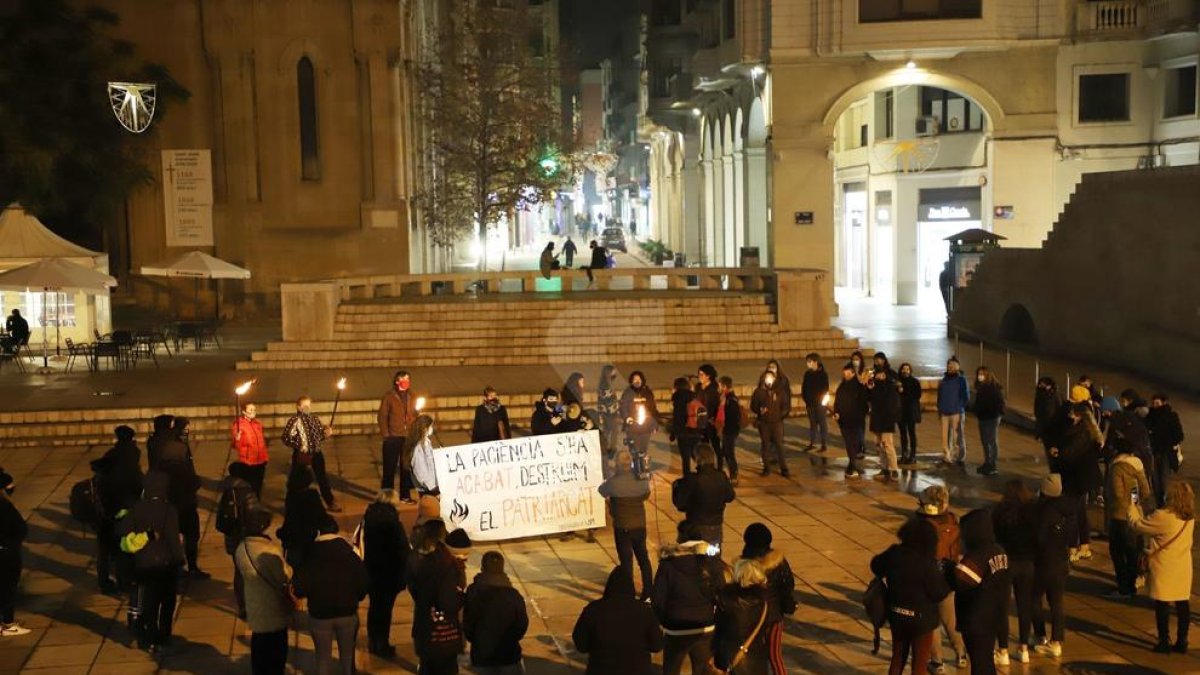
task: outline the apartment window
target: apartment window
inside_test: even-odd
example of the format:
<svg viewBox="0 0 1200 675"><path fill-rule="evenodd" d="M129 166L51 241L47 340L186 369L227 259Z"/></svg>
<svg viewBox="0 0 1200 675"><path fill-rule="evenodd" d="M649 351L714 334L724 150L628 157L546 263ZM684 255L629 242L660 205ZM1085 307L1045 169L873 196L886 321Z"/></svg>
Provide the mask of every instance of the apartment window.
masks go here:
<svg viewBox="0 0 1200 675"><path fill-rule="evenodd" d="M297 85L299 110L302 180L320 180L320 173L317 110L314 67L309 57L305 56L299 60L297 67Z"/></svg>
<svg viewBox="0 0 1200 675"><path fill-rule="evenodd" d="M1195 117L1197 110L1197 78L1198 68L1196 64L1187 66L1167 69L1165 81L1164 100L1164 117L1168 118L1179 117Z"/></svg>
<svg viewBox="0 0 1200 675"><path fill-rule="evenodd" d="M653 8L652 20L652 25L657 26L678 26L681 22L681 7L680 0L655 0Z"/></svg>
<svg viewBox="0 0 1200 675"><path fill-rule="evenodd" d="M895 137L894 123L895 119L895 99L893 90L889 89L881 92L876 92L874 110L875 114L876 140L882 140L891 139Z"/></svg>
<svg viewBox="0 0 1200 675"><path fill-rule="evenodd" d="M732 39L736 37L736 0L724 0L723 5L723 16L724 38L728 39Z"/></svg>
<svg viewBox="0 0 1200 675"><path fill-rule="evenodd" d="M981 19L982 0L859 0L859 23L953 19Z"/></svg>
<svg viewBox="0 0 1200 675"><path fill-rule="evenodd" d="M984 116L981 108L969 99L954 92L934 87L920 87L920 117L933 119L938 133L943 134L982 131L984 124Z"/></svg>
<svg viewBox="0 0 1200 675"><path fill-rule="evenodd" d="M1078 81L1078 123L1089 123L1125 121L1130 120L1129 88L1130 73L1081 74Z"/></svg>
<svg viewBox="0 0 1200 675"><path fill-rule="evenodd" d="M651 98L667 98L673 95L672 85L674 81L682 72L683 59L675 57L662 60L652 70L651 83Z"/></svg>

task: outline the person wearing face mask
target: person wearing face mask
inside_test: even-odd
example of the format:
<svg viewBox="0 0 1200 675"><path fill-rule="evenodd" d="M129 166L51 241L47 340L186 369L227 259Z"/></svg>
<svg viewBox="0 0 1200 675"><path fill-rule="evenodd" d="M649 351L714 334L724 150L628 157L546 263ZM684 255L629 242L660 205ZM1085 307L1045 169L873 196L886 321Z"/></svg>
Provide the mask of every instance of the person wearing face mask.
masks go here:
<svg viewBox="0 0 1200 675"><path fill-rule="evenodd" d="M864 427L869 407L868 392L859 379L852 362L847 364L843 368L842 374L843 378L836 391L832 406L833 416L843 437L847 452L848 464L844 475L848 479L858 479L861 474L857 465L859 455L864 451Z"/></svg>
<svg viewBox="0 0 1200 675"><path fill-rule="evenodd" d="M1005 409L1005 397L1001 386L992 372L986 367L979 367L976 373L977 382L973 408L978 420L981 445L983 446L984 462L976 471L982 475L993 476L998 474L997 462L999 449L998 442L998 431Z"/></svg>
<svg viewBox="0 0 1200 675"><path fill-rule="evenodd" d="M760 433L762 469L762 476L770 475L772 462L778 464L780 474L784 477L790 476L783 450L784 396L775 374L767 370L760 378L758 388L752 393L750 408L756 416L756 425Z"/></svg>
<svg viewBox="0 0 1200 675"><path fill-rule="evenodd" d="M558 392L551 388L544 389L542 400L537 403L531 418L530 427L532 435L537 436L561 433L566 430L563 426L565 418L565 410L560 401Z"/></svg>
<svg viewBox="0 0 1200 675"><path fill-rule="evenodd" d="M943 448L942 463L947 466L956 466L962 469L965 465L965 443L963 429L963 419L969 398L969 389L965 378L960 371L960 362L953 356L947 361L946 370L942 379L939 383L937 401ZM952 436L957 451L953 455L951 447Z"/></svg>
<svg viewBox="0 0 1200 675"><path fill-rule="evenodd" d="M0 467L0 637L15 637L29 634L30 630L20 625L15 619L15 602L22 569L21 549L28 532L27 523L10 500L15 488L15 479Z"/></svg>
<svg viewBox="0 0 1200 675"><path fill-rule="evenodd" d="M828 429L824 399L829 391L829 378L821 360L820 355L814 352L806 355L806 371L802 381L801 396L804 401L809 424L809 439L806 450L810 451L814 449L819 434L821 452L827 451Z"/></svg>
<svg viewBox="0 0 1200 675"><path fill-rule="evenodd" d="M428 415L419 415L411 428L407 444L413 448L412 463L412 469L414 484L420 496L431 495L436 496L440 495L434 457L434 449L432 441L432 436L434 432L434 420Z"/></svg>
<svg viewBox="0 0 1200 675"><path fill-rule="evenodd" d="M268 451L262 424L256 417L256 404L247 402L242 405L241 415L234 422L231 433L233 445L238 454L239 461L246 466L247 479L260 499L268 460Z"/></svg>
<svg viewBox="0 0 1200 675"><path fill-rule="evenodd" d="M282 435L283 443L293 449L292 464L304 464L311 468L327 510L336 513L342 510L335 498L327 475L325 459L322 449L322 444L333 432L332 428L322 423L312 412L312 398L304 396L297 400L297 412L285 424Z"/></svg>
<svg viewBox="0 0 1200 675"><path fill-rule="evenodd" d="M653 393L641 371L633 371L630 376L628 388L623 392L619 406L619 413L624 422L628 440L632 442L634 451L642 458L647 458L649 442L658 425L658 412Z"/></svg>
<svg viewBox="0 0 1200 675"><path fill-rule="evenodd" d="M852 366L854 372L856 376L861 377L865 370L865 361L862 351L858 350L852 352L848 365Z"/></svg>
<svg viewBox="0 0 1200 675"><path fill-rule="evenodd" d="M483 401L476 409L471 434L471 443L493 442L511 437L510 426L507 409L499 401L497 391L492 386L486 386L483 392Z"/></svg>
<svg viewBox="0 0 1200 675"><path fill-rule="evenodd" d="M157 468L169 477L168 499L177 511L179 531L183 538L188 572L191 576L202 579L209 578L209 574L198 567L198 549L201 532L201 526L198 509L198 492L201 486L201 482L196 472L188 442L188 419L181 417L175 417L172 428L176 435L173 440L165 444Z"/></svg>
<svg viewBox="0 0 1200 675"><path fill-rule="evenodd" d="M597 394L597 409L602 447L608 457L612 457L619 445L619 432L621 427L620 404L620 398L615 389L614 384L618 376L615 365L608 364L602 368L599 378Z"/></svg>
<svg viewBox="0 0 1200 675"><path fill-rule="evenodd" d="M721 396L717 370L710 364L702 364L697 371L698 389L698 396L701 404L707 413L710 421L716 416L720 403ZM713 446L718 457L722 454L721 437L714 424L708 424L702 429L701 440Z"/></svg>
<svg viewBox="0 0 1200 675"><path fill-rule="evenodd" d="M405 467L407 463L404 458L411 456L413 448L405 446L405 440L409 435L410 428L417 416L416 398L411 391L411 376L406 370L399 370L393 376L393 386L382 398L377 417L380 434L383 438L381 453L383 461L381 483L381 489L395 489L395 475L398 467L400 474L400 493L402 502L411 504L412 479Z"/></svg>
<svg viewBox="0 0 1200 675"><path fill-rule="evenodd" d="M900 412L900 440L901 456L899 464L903 466L916 464L917 449L916 434L916 425L921 422L921 402L922 390L920 381L914 376L911 364L903 363L899 370L899 379L901 403Z"/></svg>
<svg viewBox="0 0 1200 675"><path fill-rule="evenodd" d="M899 478L898 463L893 439L900 410L900 395L898 385L895 381L889 378L889 371L885 369L875 369L868 386L868 397L870 408L870 429L874 435L885 467L875 476L875 480L889 482Z"/></svg>

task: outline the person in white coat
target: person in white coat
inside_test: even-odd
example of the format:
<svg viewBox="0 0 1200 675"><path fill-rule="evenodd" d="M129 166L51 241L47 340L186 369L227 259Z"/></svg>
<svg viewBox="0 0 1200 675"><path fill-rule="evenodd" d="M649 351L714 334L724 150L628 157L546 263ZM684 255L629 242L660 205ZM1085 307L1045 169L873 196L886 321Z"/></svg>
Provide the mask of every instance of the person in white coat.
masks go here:
<svg viewBox="0 0 1200 675"><path fill-rule="evenodd" d="M1165 505L1148 516L1141 516L1138 509L1130 508L1129 525L1132 531L1145 537L1148 545L1149 576L1148 591L1155 604L1158 638L1158 644L1153 651L1161 653L1171 652L1186 653L1188 649L1188 632L1190 617L1189 599L1191 594L1193 574L1193 541L1195 521L1195 494L1189 483L1183 480L1175 480L1167 489ZM1176 641L1173 646L1170 641L1169 630L1171 605L1174 605L1178 624Z"/></svg>
<svg viewBox="0 0 1200 675"><path fill-rule="evenodd" d="M413 449L412 460L412 472L415 485L420 495L432 495L436 496L440 494L437 478L432 440L434 420L428 415L420 415L414 422L409 434L408 441Z"/></svg>

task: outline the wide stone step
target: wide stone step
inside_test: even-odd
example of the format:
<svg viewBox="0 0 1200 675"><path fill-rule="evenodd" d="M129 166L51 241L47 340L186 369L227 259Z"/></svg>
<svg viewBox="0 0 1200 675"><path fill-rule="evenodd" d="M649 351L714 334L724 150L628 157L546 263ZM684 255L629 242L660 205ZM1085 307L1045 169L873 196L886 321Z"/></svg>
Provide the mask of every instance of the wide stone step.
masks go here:
<svg viewBox="0 0 1200 675"><path fill-rule="evenodd" d="M770 307L763 306L751 308L713 308L659 309L608 311L604 310L575 308L570 310L535 312L505 311L485 312L460 312L450 309L442 313L410 312L382 312L367 314L355 314L341 313L335 318L338 323L353 324L389 322L419 322L440 325L448 321L460 322L496 322L505 321L526 323L542 321L555 321L565 318L580 319L597 318L639 320L656 317L689 319L694 320L698 316L720 316L770 320L775 315Z"/></svg>
<svg viewBox="0 0 1200 675"><path fill-rule="evenodd" d="M745 295L701 296L686 298L648 298L609 300L589 299L585 301L573 299L497 301L481 299L472 301L465 300L450 302L409 302L402 300L362 302L348 301L339 305L339 311L349 314L372 314L380 312L419 312L442 313L446 312L531 311L560 311L584 307L608 311L643 310L649 308L732 307L766 307L766 295Z"/></svg>

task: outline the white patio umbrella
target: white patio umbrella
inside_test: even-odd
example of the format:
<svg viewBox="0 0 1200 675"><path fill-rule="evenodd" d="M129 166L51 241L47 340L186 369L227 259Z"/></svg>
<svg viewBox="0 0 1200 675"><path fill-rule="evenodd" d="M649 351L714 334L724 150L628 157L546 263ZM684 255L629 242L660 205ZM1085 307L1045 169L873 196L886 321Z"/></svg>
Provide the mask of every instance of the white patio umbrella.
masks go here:
<svg viewBox="0 0 1200 675"><path fill-rule="evenodd" d="M246 269L199 251L191 251L166 264L146 266L141 267L141 274L145 276L182 277L195 279L195 301L198 307L199 284L201 279L249 279L252 273Z"/></svg>
<svg viewBox="0 0 1200 675"><path fill-rule="evenodd" d="M57 293L68 292L84 293L91 295L103 295L108 293L109 289L117 285L117 281L113 277L62 258L48 258L0 274L0 289L6 290L33 291L41 290L43 294L42 313L43 337L43 370L48 369L48 333L45 329L46 323L46 295L52 291ZM59 310L60 303L56 302L56 314ZM56 326L62 322L56 317Z"/></svg>

